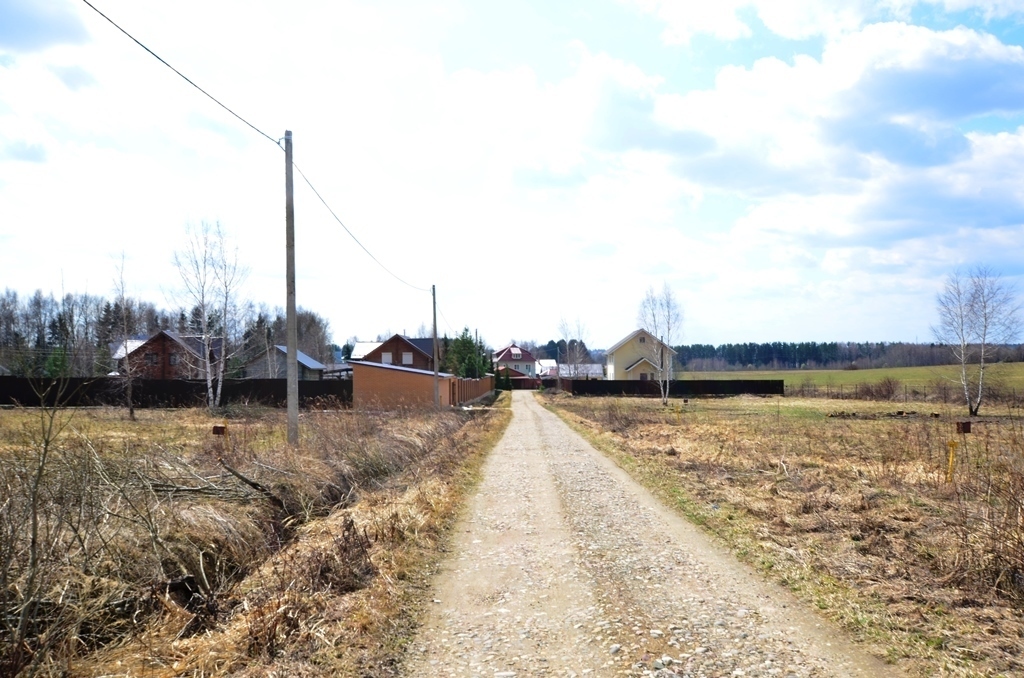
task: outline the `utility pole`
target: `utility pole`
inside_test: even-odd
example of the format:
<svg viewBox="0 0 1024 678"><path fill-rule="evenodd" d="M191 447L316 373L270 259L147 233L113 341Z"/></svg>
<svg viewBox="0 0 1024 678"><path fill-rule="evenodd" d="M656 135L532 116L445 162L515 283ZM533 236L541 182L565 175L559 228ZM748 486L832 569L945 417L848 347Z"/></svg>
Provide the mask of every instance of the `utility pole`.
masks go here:
<svg viewBox="0 0 1024 678"><path fill-rule="evenodd" d="M439 381L439 354L437 332L436 285L432 285L431 292L432 292L433 314L433 356L434 378L433 384L435 408L439 410L440 406Z"/></svg>
<svg viewBox="0 0 1024 678"><path fill-rule="evenodd" d="M286 195L286 341L287 345L286 366L287 418L287 442L290 447L297 447L299 442L298 415L298 379L297 346L296 289L293 183L292 144L292 132L285 130Z"/></svg>

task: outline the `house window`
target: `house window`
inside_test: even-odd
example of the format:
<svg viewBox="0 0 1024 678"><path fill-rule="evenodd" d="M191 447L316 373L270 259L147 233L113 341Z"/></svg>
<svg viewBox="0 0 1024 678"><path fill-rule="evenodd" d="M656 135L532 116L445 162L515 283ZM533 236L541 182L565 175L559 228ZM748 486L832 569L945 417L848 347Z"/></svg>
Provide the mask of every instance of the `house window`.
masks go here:
<svg viewBox="0 0 1024 678"><path fill-rule="evenodd" d="M520 368L519 364L514 364L514 369L519 372Z"/></svg>
<svg viewBox="0 0 1024 678"><path fill-rule="evenodd" d="M646 373L640 373L640 380L643 381L648 381L648 374Z"/></svg>
<svg viewBox="0 0 1024 678"><path fill-rule="evenodd" d="M173 366L177 365L179 361L179 357L177 353L171 353L169 356L169 363L172 367Z"/></svg>
<svg viewBox="0 0 1024 678"><path fill-rule="evenodd" d="M644 344L646 339L644 336L640 336L642 337L639 337L639 343Z"/></svg>
<svg viewBox="0 0 1024 678"><path fill-rule="evenodd" d="M384 364L393 364L392 352L382 352L381 362Z"/></svg>
<svg viewBox="0 0 1024 678"><path fill-rule="evenodd" d="M158 358L157 354L153 353L145 353L145 361L147 365L158 365Z"/></svg>
<svg viewBox="0 0 1024 678"><path fill-rule="evenodd" d="M402 352L402 365L413 365L413 352Z"/></svg>
<svg viewBox="0 0 1024 678"><path fill-rule="evenodd" d="M516 360L521 359L522 355L520 350L516 349L513 349L511 354L514 360Z"/></svg>

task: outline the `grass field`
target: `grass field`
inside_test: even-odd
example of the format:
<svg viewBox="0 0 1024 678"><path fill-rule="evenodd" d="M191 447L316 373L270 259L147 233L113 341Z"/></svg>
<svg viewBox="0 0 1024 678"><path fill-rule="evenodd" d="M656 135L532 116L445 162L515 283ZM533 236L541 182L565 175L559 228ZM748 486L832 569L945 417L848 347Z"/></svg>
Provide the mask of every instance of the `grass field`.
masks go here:
<svg viewBox="0 0 1024 678"><path fill-rule="evenodd" d="M937 383L945 383L954 389L959 387L958 367L950 365L929 367L889 368L854 370L745 370L722 372L680 372L680 379L736 379L741 378L762 379L783 379L787 391L798 389L805 384L815 385L819 390L843 388L844 393L852 391L855 385L877 383L887 378L894 379L911 389L922 391L929 389L934 391ZM1024 363L995 364L986 370L986 379L991 379L993 384L1003 390L1016 390L1018 394L1024 394Z"/></svg>
<svg viewBox="0 0 1024 678"><path fill-rule="evenodd" d="M904 407L885 401L845 401L838 417L836 401L819 398L723 398L674 401L666 408L654 399L576 397L548 394L545 401L652 491L721 540L739 556L848 629L877 654L919 676L1024 676L1024 528L1019 518L1024 512L1024 423L1018 411L980 420L970 435L956 434L954 408L896 415ZM957 443L951 464L949 442Z"/></svg>
<svg viewBox="0 0 1024 678"><path fill-rule="evenodd" d="M445 533L487 452L511 418L505 395L494 409L474 414L457 410L374 413L347 411L303 412L299 449L286 446L284 412L262 408L235 408L227 421L228 436L212 436L212 425L226 422L201 410L139 410L134 422L121 409L0 409L0 676L341 676L395 676L425 590L426 575L442 555Z"/></svg>

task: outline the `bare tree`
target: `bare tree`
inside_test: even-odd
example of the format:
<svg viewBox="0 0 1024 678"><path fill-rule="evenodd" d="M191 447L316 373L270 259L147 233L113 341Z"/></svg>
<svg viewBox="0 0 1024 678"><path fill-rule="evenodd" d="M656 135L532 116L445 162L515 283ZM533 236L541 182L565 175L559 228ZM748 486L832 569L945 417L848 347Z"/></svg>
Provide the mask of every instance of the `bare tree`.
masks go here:
<svg viewBox="0 0 1024 678"><path fill-rule="evenodd" d="M670 383L674 376L673 360L675 352L671 347L681 330L682 313L671 289L666 282L660 294L656 293L653 287L648 288L639 308L637 319L639 326L658 341L646 345L645 358L655 367L655 377L658 382L663 405L667 404Z"/></svg>
<svg viewBox="0 0 1024 678"><path fill-rule="evenodd" d="M213 339L210 319L215 305L214 252L212 242L211 226L204 221L197 229L190 225L186 227L186 240L185 249L173 253L173 262L182 281L185 296L191 304L196 323L191 331L198 332L199 346L201 353L198 357L199 367L206 381L208 408L215 408L215 398L213 381L214 369Z"/></svg>
<svg viewBox="0 0 1024 678"><path fill-rule="evenodd" d="M1016 339L1019 331L1019 317L1021 306L1012 287L1006 284L994 270L986 266L978 266L966 272L956 270L947 277L944 289L937 297L938 325L932 328L937 341L949 346L960 369L959 378L970 416L977 415L983 400L985 384L985 372L997 358L997 350Z"/></svg>
<svg viewBox="0 0 1024 678"><path fill-rule="evenodd" d="M577 379L584 375L582 365L590 363L590 356L586 346L587 328L578 317L573 323L562 317L558 329L560 338L565 342L565 350L559 356L559 364L565 366L565 373L559 368L559 377L565 377L571 379Z"/></svg>
<svg viewBox="0 0 1024 678"><path fill-rule="evenodd" d="M125 400L130 420L136 421L133 396L133 381L139 377L139 370L131 355L129 341L132 331L130 315L127 311L129 303L124 273L125 265L125 257L123 251L116 270L117 274L114 283L116 307L122 309L118 321L119 341L117 355L123 354L122 363L116 367L125 395Z"/></svg>
<svg viewBox="0 0 1024 678"><path fill-rule="evenodd" d="M248 275L248 268L239 263L237 247L229 248L223 231L218 223L215 230L214 253L214 275L217 286L217 295L221 320L220 353L217 372L217 387L214 403L215 407L220 405L227 362L241 350L241 343L234 340L241 337L245 322L242 310L250 306L240 303L238 298L241 287Z"/></svg>
<svg viewBox="0 0 1024 678"><path fill-rule="evenodd" d="M219 407L226 365L231 355L231 333L239 324L237 298L241 286L247 276L247 269L239 264L236 250L229 250L226 237L219 223L213 226L203 221L199 227L187 227L187 241L184 249L174 253L173 260L182 281L185 295L191 304L195 323L193 331L198 331L199 367L206 381L207 403L211 410Z"/></svg>

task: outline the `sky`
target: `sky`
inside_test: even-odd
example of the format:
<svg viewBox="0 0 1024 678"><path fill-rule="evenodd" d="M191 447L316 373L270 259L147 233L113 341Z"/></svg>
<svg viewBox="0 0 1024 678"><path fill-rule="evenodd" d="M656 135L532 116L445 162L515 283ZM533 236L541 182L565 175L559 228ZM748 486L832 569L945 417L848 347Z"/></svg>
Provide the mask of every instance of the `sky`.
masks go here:
<svg viewBox="0 0 1024 678"><path fill-rule="evenodd" d="M637 309L647 289L671 288L683 312L678 343L793 341L931 341L936 295L953 270L989 265L1019 290L1024 277L1024 0L566 0L476 1L248 0L90 0L100 11L271 139L238 120L131 41L81 0L0 0L0 289L111 295L122 255L127 293L167 309L182 307L181 280L172 262L190 227L219 222L249 270L244 296L272 307L285 305L284 151L274 142L293 131L295 163L356 239L348 234L297 174L295 191L297 303L326 317L336 342L430 327L432 285L436 285L439 333L453 335L468 327L493 346L558 338L559 324L582 325L588 347L607 348L637 328Z"/></svg>

